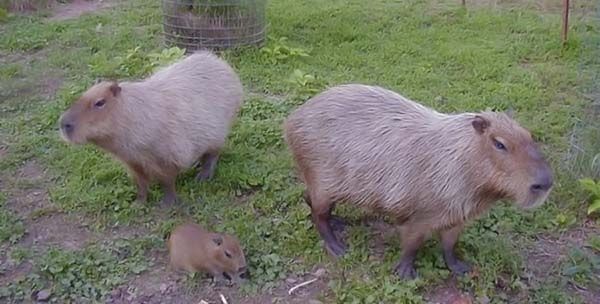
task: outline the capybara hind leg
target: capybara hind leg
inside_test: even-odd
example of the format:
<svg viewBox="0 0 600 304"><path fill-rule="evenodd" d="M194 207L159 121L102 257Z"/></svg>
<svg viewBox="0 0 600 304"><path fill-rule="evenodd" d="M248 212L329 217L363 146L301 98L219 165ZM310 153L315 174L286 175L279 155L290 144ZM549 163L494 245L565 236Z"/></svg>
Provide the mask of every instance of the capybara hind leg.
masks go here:
<svg viewBox="0 0 600 304"><path fill-rule="evenodd" d="M149 180L141 167L137 165L130 165L130 168L135 180L137 191L136 197L136 201L141 202L146 202L148 194Z"/></svg>
<svg viewBox="0 0 600 304"><path fill-rule="evenodd" d="M455 246L459 238L460 233L461 233L464 226L460 225L440 232L441 241L443 250L444 259L448 268L456 275L462 275L471 271L471 266L457 258L455 254Z"/></svg>
<svg viewBox="0 0 600 304"><path fill-rule="evenodd" d="M176 175L175 175L167 177L161 178L160 182L163 190L164 194L161 204L166 207L171 206L177 203L177 197L175 185Z"/></svg>
<svg viewBox="0 0 600 304"><path fill-rule="evenodd" d="M329 209L329 222L331 226L334 231L338 231L340 232L344 230L346 224L344 219L338 216L332 214L333 211L335 207L335 203L332 203ZM308 206L312 208L312 203L308 191L305 190L303 196L305 201Z"/></svg>
<svg viewBox="0 0 600 304"><path fill-rule="evenodd" d="M336 257L342 256L346 250L345 244L336 238L333 232L330 221L331 219L331 208L333 204L331 201L324 197L312 195L311 198L311 210L313 222L325 244L326 250L332 255Z"/></svg>
<svg viewBox="0 0 600 304"><path fill-rule="evenodd" d="M422 245L425 239L425 234L416 227L412 227L402 227L401 234L402 254L401 258L399 262L395 268L395 272L400 278L408 280L410 279L414 279L417 277L417 273L414 267L414 262L416 255L418 251Z"/></svg>
<svg viewBox="0 0 600 304"><path fill-rule="evenodd" d="M210 180L214 175L216 168L219 156L217 152L208 152L202 156L201 162L201 166L195 178L199 181L203 181Z"/></svg>

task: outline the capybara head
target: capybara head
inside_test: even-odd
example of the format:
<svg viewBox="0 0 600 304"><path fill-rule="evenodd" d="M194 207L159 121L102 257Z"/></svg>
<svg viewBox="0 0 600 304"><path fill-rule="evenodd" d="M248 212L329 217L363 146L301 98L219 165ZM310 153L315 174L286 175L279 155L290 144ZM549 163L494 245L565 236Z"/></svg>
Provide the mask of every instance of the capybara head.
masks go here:
<svg viewBox="0 0 600 304"><path fill-rule="evenodd" d="M212 266L222 270L221 275L226 279L232 281L237 281L247 279L249 274L244 254L239 242L236 238L230 235L226 234L212 233L211 237L212 243L208 254L212 256L212 261L216 264Z"/></svg>
<svg viewBox="0 0 600 304"><path fill-rule="evenodd" d="M110 137L111 130L114 126L115 115L113 113L118 106L121 89L118 83L114 82L102 81L93 86L84 93L60 118L60 133L62 138L67 141L76 144L82 144L91 141L101 140L105 137Z"/></svg>
<svg viewBox="0 0 600 304"><path fill-rule="evenodd" d="M483 159L473 161L482 161L490 166L484 166L491 169L490 175L492 180L485 190L499 197L512 199L523 208L531 208L539 206L546 200L553 185L553 172L529 132L504 113L488 112L482 112L473 118L472 125L479 138L479 147Z"/></svg>

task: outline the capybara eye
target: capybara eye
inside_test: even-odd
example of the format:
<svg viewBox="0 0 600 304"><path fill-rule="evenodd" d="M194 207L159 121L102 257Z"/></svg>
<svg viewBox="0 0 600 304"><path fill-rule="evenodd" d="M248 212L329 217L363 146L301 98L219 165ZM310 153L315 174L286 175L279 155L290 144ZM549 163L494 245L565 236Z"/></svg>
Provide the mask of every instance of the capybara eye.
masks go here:
<svg viewBox="0 0 600 304"><path fill-rule="evenodd" d="M232 255L227 251L225 251L225 253L226 257L231 258L232 258Z"/></svg>
<svg viewBox="0 0 600 304"><path fill-rule="evenodd" d="M105 107L104 106L106 102L105 99L99 99L101 100L97 100L94 104L94 107L99 108Z"/></svg>
<svg viewBox="0 0 600 304"><path fill-rule="evenodd" d="M499 150L506 150L506 148L504 144L499 141L495 139L493 139L495 147Z"/></svg>

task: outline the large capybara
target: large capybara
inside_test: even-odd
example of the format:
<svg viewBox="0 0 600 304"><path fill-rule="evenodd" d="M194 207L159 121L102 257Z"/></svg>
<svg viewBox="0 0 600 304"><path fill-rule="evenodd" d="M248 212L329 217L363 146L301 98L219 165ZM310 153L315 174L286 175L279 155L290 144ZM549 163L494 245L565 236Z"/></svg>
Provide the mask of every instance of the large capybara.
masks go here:
<svg viewBox="0 0 600 304"><path fill-rule="evenodd" d="M157 72L147 79L137 82L100 82L89 89L60 117L60 129L62 137L69 142L76 144L92 143L109 152L126 165L134 177L137 185L137 200L146 201L150 181L157 180L162 186L164 191L163 204L170 205L177 200L175 186L176 176L183 170L191 167L200 160L197 180L207 180L213 176L221 149L224 145L232 124L236 117L243 100L243 87L235 71L224 61L210 52L202 51L193 54Z"/></svg>
<svg viewBox="0 0 600 304"><path fill-rule="evenodd" d="M176 227L170 235L167 243L170 259L170 265L176 270L184 270L190 272L199 272L204 271L210 273L216 280L225 279L231 282L237 282L241 280L247 279L249 274L243 250L237 238L231 235L212 232L209 232L199 225L194 223L186 223Z"/></svg>
<svg viewBox="0 0 600 304"><path fill-rule="evenodd" d="M449 115L434 111L391 91L379 87L355 84L334 87L312 98L292 113L285 122L285 138L290 148L300 175L307 188L305 198L311 209L313 221L330 254L337 256L344 254L346 247L332 232L332 211L336 202L350 202L358 206L386 212L399 222L403 253L395 272L403 278L415 278L416 274L413 264L417 251L431 233L440 232L445 263L454 274L469 272L470 266L455 257L454 248L465 223L488 209L498 200L508 199L527 209L544 203L553 184L552 171L528 131L504 113L486 112Z"/></svg>

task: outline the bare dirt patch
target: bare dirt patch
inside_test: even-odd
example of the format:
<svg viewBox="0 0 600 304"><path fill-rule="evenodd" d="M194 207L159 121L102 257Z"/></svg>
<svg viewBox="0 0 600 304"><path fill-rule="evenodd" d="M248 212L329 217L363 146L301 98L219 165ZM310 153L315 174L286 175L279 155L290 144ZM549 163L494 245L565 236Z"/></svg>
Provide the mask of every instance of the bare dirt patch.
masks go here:
<svg viewBox="0 0 600 304"><path fill-rule="evenodd" d="M54 7L53 13L49 20L64 20L73 19L79 17L84 14L96 11L100 9L106 8L111 5L108 1L96 0L75 0L71 2L63 4L59 4Z"/></svg>
<svg viewBox="0 0 600 304"><path fill-rule="evenodd" d="M83 224L83 220L76 216L64 214L50 201L46 183L47 178L45 169L34 160L30 160L21 166L17 171L14 177L4 177L3 180L8 180L7 185L3 185L3 189L8 195L6 207L21 219L26 229L25 235L16 245L38 253L42 252L53 246L74 250L82 248L94 237L89 229ZM8 265L7 270L4 274L5 277L14 278L30 270L31 266L25 261L18 265Z"/></svg>
<svg viewBox="0 0 600 304"><path fill-rule="evenodd" d="M317 299L322 291L326 289L328 280L324 269L319 268L310 273L291 275L285 279L275 289L247 297L241 295L236 285L230 286L220 283L214 283L210 277L200 275L197 282L193 283L186 279L186 275L182 272L173 271L167 264L167 253L166 251L152 253L154 265L152 269L141 274L132 279L129 283L112 291L107 303L119 304L124 303L154 304L163 303L199 303L203 300L209 303L222 303L221 295L230 303L244 303L251 304L274 303L320 303ZM288 293L291 288L305 282L310 281L316 278L314 282L296 289L291 295Z"/></svg>
<svg viewBox="0 0 600 304"><path fill-rule="evenodd" d="M436 288L434 292L425 297L426 301L431 304L460 304L483 303L487 301L480 299L477 301L474 300L472 296L466 293L461 292L456 286L456 281L449 281L446 285L440 286Z"/></svg>
<svg viewBox="0 0 600 304"><path fill-rule="evenodd" d="M590 221L585 223L582 227L577 228L566 231L557 235L540 235L537 239L535 245L529 250L525 252L525 257L527 272L530 272L531 277L540 280L554 276L562 276L562 268L569 258L570 249L577 248L583 250L589 237L597 232L597 227L594 227L594 223ZM586 301L584 303L597 303L600 298L600 289L596 288L588 288L570 283L569 289Z"/></svg>

